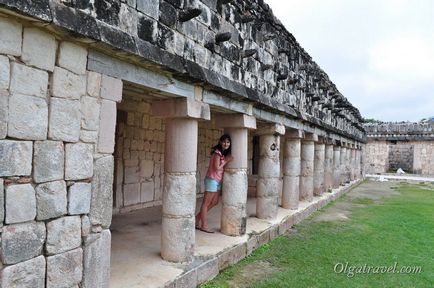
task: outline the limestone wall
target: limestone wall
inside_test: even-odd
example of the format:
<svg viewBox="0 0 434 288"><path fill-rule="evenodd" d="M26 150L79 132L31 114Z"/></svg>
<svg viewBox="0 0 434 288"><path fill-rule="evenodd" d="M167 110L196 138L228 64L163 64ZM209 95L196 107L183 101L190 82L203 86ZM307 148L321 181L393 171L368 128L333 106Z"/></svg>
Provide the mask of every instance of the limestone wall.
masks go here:
<svg viewBox="0 0 434 288"><path fill-rule="evenodd" d="M434 141L417 141L412 142L414 149L413 169L414 173L418 174L427 175L434 175Z"/></svg>
<svg viewBox="0 0 434 288"><path fill-rule="evenodd" d="M0 15L0 185L1 268L0 287L104 287L108 278L110 263L110 226L112 214L113 159L116 104L121 98L122 84L120 80L86 70L88 50L42 29Z"/></svg>
<svg viewBox="0 0 434 288"><path fill-rule="evenodd" d="M374 142L368 142L365 146L364 155L365 173L370 174L382 173L387 172L389 168L388 164L389 148L389 144L385 141L376 141Z"/></svg>
<svg viewBox="0 0 434 288"><path fill-rule="evenodd" d="M261 0L231 1L187 0L170 0L92 1L49 0L45 1L5 1L0 6L16 11L90 39L95 48L122 58L128 55L130 61L170 73L174 77L187 77L194 81L206 83L225 94L265 106L274 111L295 117L302 117L306 122L325 127L331 131L363 141L364 137L360 113L340 92L328 76L275 17L268 5Z"/></svg>
<svg viewBox="0 0 434 288"><path fill-rule="evenodd" d="M413 173L414 146L406 142L400 142L396 143L394 142L389 144L388 167L388 171L395 171L400 168L408 172Z"/></svg>

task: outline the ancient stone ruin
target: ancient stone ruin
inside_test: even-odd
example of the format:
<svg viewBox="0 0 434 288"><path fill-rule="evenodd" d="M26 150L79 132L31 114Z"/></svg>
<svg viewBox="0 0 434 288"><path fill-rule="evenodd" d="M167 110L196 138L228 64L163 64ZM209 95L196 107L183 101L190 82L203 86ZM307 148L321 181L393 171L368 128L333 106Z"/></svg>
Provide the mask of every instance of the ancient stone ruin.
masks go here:
<svg viewBox="0 0 434 288"><path fill-rule="evenodd" d="M111 231L112 217L127 219L131 212L153 207L160 209L162 219L155 240L142 246L155 244L165 266L174 268L176 276L158 283L172 287L194 287L246 255L340 195L343 186L348 187L362 177L365 134L360 113L339 91L327 75L274 16L263 0L236 1L224 0L39 0L0 0L0 149L1 287L108 287L110 283L110 266L120 262L129 244L113 245L115 238L124 236L120 230ZM204 257L196 257L200 251L194 221L196 198L204 192L203 181L209 159L209 150L223 132L231 134L235 160L226 168L221 211L221 233L238 242L229 248ZM259 217L266 228L254 234L250 223ZM136 252L138 261L131 270L156 257L153 251L148 258ZM256 213L247 215L247 200L255 205ZM173 263L195 263L185 266L169 266ZM148 270L155 278L161 270Z"/></svg>
<svg viewBox="0 0 434 288"><path fill-rule="evenodd" d="M392 123L370 124L365 125L367 136L365 169L366 173L372 174L390 172L396 172L400 167L404 172L425 175L434 175L434 122L413 123L403 122L405 123Z"/></svg>

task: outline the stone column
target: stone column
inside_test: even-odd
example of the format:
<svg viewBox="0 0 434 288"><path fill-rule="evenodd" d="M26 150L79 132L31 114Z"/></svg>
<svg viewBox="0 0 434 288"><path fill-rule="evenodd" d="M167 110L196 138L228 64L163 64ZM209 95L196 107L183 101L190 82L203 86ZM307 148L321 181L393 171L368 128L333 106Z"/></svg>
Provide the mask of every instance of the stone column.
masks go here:
<svg viewBox="0 0 434 288"><path fill-rule="evenodd" d="M356 150L357 149L353 148L351 150L351 161L350 166L351 172L350 177L350 181L354 181L356 178L356 173L357 169L356 164L357 163L356 158Z"/></svg>
<svg viewBox="0 0 434 288"><path fill-rule="evenodd" d="M352 144L347 144L346 154L345 165L345 172L346 170L345 177L345 183L349 183L351 179L350 180L351 176L351 157L352 153L351 152L352 148Z"/></svg>
<svg viewBox="0 0 434 288"><path fill-rule="evenodd" d="M366 157L365 155L366 149L365 150L366 144L365 144L361 146L360 156L361 160L360 159L361 169L361 177L364 178L365 176L366 169L365 165Z"/></svg>
<svg viewBox="0 0 434 288"><path fill-rule="evenodd" d="M301 142L301 163L300 186L300 201L305 200L310 202L313 200L314 184L313 176L314 172L314 150L315 142L318 141L318 135L310 133L306 133L304 138Z"/></svg>
<svg viewBox="0 0 434 288"><path fill-rule="evenodd" d="M343 145L345 145L344 143L341 147L340 167L340 185L345 185L346 179L346 166L347 148Z"/></svg>
<svg viewBox="0 0 434 288"><path fill-rule="evenodd" d="M299 203L299 194L300 172L300 166L301 160L300 156L301 150L301 138L303 138L304 133L300 130L291 130L286 132L286 141L284 145L283 174L282 207L286 209L298 209Z"/></svg>
<svg viewBox="0 0 434 288"><path fill-rule="evenodd" d="M241 114L230 114L218 116L216 120L217 126L225 129L225 132L231 136L232 155L235 159L226 165L223 181L222 196L221 227L221 232L226 235L233 236L239 236L245 234L246 230L246 219L247 215L246 210L247 202L248 180L247 174L248 166L248 129L256 129L256 119L252 116Z"/></svg>
<svg viewBox="0 0 434 288"><path fill-rule="evenodd" d="M261 219L274 219L277 215L280 180L280 161L279 157L280 147L280 135L285 135L285 126L278 124L273 124L257 131L257 135L260 135L259 146L260 144L260 155L258 171L257 193L256 216Z"/></svg>
<svg viewBox="0 0 434 288"><path fill-rule="evenodd" d="M324 190L325 164L325 145L322 141L322 138L321 141L314 144L314 172L313 176L314 186L313 195L318 196L322 195L325 189Z"/></svg>
<svg viewBox="0 0 434 288"><path fill-rule="evenodd" d="M191 260L194 251L195 237L195 221L194 217L196 202L196 180L197 158L198 120L203 119L210 120L209 105L190 99L184 98L170 100L158 101L152 103L152 112L154 116L166 118L165 127L166 138L165 147L165 175L163 195L161 243L161 255L164 260L175 262L183 262Z"/></svg>
<svg viewBox="0 0 434 288"><path fill-rule="evenodd" d="M324 187L325 191L330 191L333 187L333 144L329 141L325 146L325 151L324 172Z"/></svg>
<svg viewBox="0 0 434 288"><path fill-rule="evenodd" d="M336 145L334 145L333 148L333 188L338 188L340 184L341 168L340 170L341 152L341 147Z"/></svg>

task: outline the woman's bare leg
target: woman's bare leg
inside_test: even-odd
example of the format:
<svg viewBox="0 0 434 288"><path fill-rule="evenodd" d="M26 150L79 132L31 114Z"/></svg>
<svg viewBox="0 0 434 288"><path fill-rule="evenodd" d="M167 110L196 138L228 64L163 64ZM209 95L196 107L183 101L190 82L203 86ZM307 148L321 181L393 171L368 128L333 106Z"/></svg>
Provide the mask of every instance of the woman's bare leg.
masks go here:
<svg viewBox="0 0 434 288"><path fill-rule="evenodd" d="M200 211L196 216L196 227L199 227L204 230L208 230L208 228L206 220L206 215L212 202L214 198L214 194L216 194L217 193L209 192L205 192ZM199 225L199 222L201 222L201 225Z"/></svg>

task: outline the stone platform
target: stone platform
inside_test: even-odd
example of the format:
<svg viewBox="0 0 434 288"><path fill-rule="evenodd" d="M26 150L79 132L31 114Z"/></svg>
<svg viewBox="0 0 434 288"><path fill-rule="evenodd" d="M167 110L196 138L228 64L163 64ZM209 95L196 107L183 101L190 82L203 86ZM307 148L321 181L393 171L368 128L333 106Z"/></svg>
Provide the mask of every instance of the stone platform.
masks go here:
<svg viewBox="0 0 434 288"><path fill-rule="evenodd" d="M169 287L173 288L194 287L216 276L220 271L244 258L257 248L278 236L284 234L290 228L343 194L355 185L359 184L361 180L357 180L314 198L312 202L301 201L298 210L283 209L279 206L277 218L273 221L267 221L255 217L256 205L256 198L249 198L247 210L248 215L247 224L247 232L244 236L234 237L227 236L219 233L221 205L220 204L208 214L209 227L217 231L214 235L196 230L195 260L189 263L177 264L168 262L161 259L160 254L161 216L161 207L156 207L124 215L114 216L111 228L112 236L111 269L110 287L115 288L127 287L131 288L146 287ZM197 206L201 204L201 199L197 200Z"/></svg>

